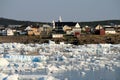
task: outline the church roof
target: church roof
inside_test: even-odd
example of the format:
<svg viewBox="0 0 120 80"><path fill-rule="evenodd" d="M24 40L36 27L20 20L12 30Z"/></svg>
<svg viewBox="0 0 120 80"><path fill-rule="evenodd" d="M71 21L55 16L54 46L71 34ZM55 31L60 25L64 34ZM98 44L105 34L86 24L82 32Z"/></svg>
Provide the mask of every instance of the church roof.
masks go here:
<svg viewBox="0 0 120 80"><path fill-rule="evenodd" d="M55 26L66 26L64 25L71 26L75 26L76 24L76 22L55 22Z"/></svg>

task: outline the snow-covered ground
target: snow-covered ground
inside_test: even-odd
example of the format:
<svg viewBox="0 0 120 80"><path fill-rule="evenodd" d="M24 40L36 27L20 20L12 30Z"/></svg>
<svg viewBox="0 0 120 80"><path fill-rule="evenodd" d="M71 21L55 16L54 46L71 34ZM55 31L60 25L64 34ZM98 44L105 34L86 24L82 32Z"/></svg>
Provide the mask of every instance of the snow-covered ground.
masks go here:
<svg viewBox="0 0 120 80"><path fill-rule="evenodd" d="M78 45L78 46L70 44L65 44L62 42L59 44L55 44L55 43L51 41L47 44L48 43L42 44L30 44L10 43L4 43L0 44L0 80L120 80L120 44L92 44Z"/></svg>

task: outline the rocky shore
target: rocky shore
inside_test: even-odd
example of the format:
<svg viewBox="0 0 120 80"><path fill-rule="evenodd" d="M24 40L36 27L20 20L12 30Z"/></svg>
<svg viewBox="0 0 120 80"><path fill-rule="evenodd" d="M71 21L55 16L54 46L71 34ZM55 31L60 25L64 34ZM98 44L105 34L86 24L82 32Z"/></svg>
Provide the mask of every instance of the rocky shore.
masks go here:
<svg viewBox="0 0 120 80"><path fill-rule="evenodd" d="M49 40L55 41L56 43L63 42L77 45L82 44L95 44L104 43L119 44L120 42L120 34L116 34L118 35L82 35L77 37L71 36L63 36L65 37L60 39L56 39L45 37L47 38L42 38L39 36L0 36L0 43L15 43L13 42L20 43L26 43L24 44L31 43L48 43Z"/></svg>

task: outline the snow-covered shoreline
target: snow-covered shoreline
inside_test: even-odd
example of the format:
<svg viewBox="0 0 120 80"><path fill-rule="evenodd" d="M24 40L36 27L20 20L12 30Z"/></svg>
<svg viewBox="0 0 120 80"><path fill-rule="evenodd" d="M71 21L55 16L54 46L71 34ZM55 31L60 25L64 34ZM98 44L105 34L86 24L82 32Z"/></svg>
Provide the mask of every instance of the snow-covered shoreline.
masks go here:
<svg viewBox="0 0 120 80"><path fill-rule="evenodd" d="M4 43L0 44L0 80L25 80L31 80L29 79L36 80L82 80L119 80L120 78L118 75L120 74L120 44L90 44L80 45L64 44L62 41L60 44L56 44L52 41L51 41L47 44L48 43L42 44L30 44L10 43Z"/></svg>

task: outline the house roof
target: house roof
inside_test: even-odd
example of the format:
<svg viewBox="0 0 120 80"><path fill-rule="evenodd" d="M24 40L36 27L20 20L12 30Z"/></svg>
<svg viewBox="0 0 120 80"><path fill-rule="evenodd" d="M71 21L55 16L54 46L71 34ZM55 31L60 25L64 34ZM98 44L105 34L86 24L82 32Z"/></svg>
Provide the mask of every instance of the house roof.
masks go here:
<svg viewBox="0 0 120 80"><path fill-rule="evenodd" d="M27 26L25 30L31 30L31 27L29 25L28 28Z"/></svg>
<svg viewBox="0 0 120 80"><path fill-rule="evenodd" d="M66 26L64 25L71 26L75 26L77 24L74 22L55 22L55 26Z"/></svg>
<svg viewBox="0 0 120 80"><path fill-rule="evenodd" d="M76 28L80 28L80 26L78 22L75 26Z"/></svg>
<svg viewBox="0 0 120 80"><path fill-rule="evenodd" d="M116 28L114 27L103 27L106 28Z"/></svg>
<svg viewBox="0 0 120 80"><path fill-rule="evenodd" d="M105 31L115 31L115 29L113 28L105 28Z"/></svg>
<svg viewBox="0 0 120 80"><path fill-rule="evenodd" d="M46 24L44 24L43 27L50 27L50 25Z"/></svg>
<svg viewBox="0 0 120 80"><path fill-rule="evenodd" d="M97 25L95 28L96 30L103 29L103 26L101 25Z"/></svg>

